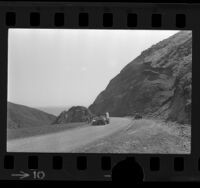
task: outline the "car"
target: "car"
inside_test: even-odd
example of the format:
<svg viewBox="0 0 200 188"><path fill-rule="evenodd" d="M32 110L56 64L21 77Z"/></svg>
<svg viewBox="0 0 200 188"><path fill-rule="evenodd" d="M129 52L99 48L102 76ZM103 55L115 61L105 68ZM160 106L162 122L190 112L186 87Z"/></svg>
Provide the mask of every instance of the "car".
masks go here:
<svg viewBox="0 0 200 188"><path fill-rule="evenodd" d="M92 124L93 125L106 125L107 124L107 120L105 116L98 116L94 118L93 117Z"/></svg>
<svg viewBox="0 0 200 188"><path fill-rule="evenodd" d="M136 114L135 117L135 119L142 119L142 115L138 114Z"/></svg>

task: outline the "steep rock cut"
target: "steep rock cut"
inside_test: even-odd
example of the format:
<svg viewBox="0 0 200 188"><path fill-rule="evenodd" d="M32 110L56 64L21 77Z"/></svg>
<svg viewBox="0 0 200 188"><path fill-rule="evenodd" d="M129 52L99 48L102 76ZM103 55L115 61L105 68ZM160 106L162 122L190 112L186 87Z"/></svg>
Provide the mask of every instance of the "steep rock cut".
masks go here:
<svg viewBox="0 0 200 188"><path fill-rule="evenodd" d="M188 31L182 31L156 44L144 51L135 59L122 69L120 73L110 81L106 89L99 94L92 105L88 108L94 113L102 113L108 111L111 116L125 116L138 112L144 115L151 115L157 117L161 117L168 120L176 121L182 123L190 123L191 119L191 103L192 81L192 32Z"/></svg>

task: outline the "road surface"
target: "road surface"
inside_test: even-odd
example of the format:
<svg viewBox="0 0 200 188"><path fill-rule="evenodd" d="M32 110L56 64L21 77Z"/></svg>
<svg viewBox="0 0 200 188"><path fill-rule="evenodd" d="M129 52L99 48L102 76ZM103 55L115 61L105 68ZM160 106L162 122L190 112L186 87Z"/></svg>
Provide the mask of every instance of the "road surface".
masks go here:
<svg viewBox="0 0 200 188"><path fill-rule="evenodd" d="M133 120L130 126L125 129L119 131L106 137L93 142L76 149L72 152L81 153L140 153L153 153L170 154L168 153L175 154L189 154L191 149L190 150L191 136L191 126L187 125L183 125L171 122L167 122L157 119L148 119L142 118L144 119Z"/></svg>
<svg viewBox="0 0 200 188"><path fill-rule="evenodd" d="M10 152L43 152L41 153L48 152L55 152L53 153L60 152L69 152L75 149L98 140L118 131L126 128L130 125L131 125L132 120L129 118L124 118L112 117L111 120L110 124L108 124L104 126L92 126L90 125L86 127L68 130L61 132L45 135L43 135L31 137L19 139L11 140L7 142L7 151Z"/></svg>

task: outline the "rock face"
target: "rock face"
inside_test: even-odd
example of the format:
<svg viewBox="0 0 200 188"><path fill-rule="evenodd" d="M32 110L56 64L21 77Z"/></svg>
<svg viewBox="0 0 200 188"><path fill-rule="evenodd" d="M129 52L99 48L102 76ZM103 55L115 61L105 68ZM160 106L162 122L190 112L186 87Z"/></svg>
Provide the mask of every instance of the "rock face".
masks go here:
<svg viewBox="0 0 200 188"><path fill-rule="evenodd" d="M92 115L92 114L88 108L81 106L73 106L75 107L71 107L68 111L64 111L58 116L56 120L53 124L60 124L72 122L83 122L87 121L88 117L91 117Z"/></svg>
<svg viewBox="0 0 200 188"><path fill-rule="evenodd" d="M23 105L16 104L9 102L7 104L7 128L11 129L14 128L21 128L30 127L43 126L49 124L51 124L56 118L56 116L52 115L37 109L28 107Z"/></svg>
<svg viewBox="0 0 200 188"><path fill-rule="evenodd" d="M188 31L182 31L160 42L144 51L135 59L122 69L120 73L110 81L106 89L99 94L92 105L88 108L94 113L102 113L108 111L111 116L125 116L138 112L144 115L158 116L166 119L183 123L190 123L191 119L191 102L192 80L192 32Z"/></svg>

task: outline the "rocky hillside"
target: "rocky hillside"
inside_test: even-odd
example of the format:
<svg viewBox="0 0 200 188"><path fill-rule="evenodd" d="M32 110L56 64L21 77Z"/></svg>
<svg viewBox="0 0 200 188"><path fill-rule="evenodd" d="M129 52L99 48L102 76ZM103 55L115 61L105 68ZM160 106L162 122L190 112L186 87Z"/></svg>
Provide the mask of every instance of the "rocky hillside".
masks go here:
<svg viewBox="0 0 200 188"><path fill-rule="evenodd" d="M182 31L164 40L144 51L135 59L125 66L117 76L112 79L104 91L99 94L92 105L88 108L94 113L100 113L109 111L111 116L125 116L138 112L144 115L158 116L166 119L183 123L190 123L191 117L191 107L192 75L192 32L188 31Z"/></svg>
<svg viewBox="0 0 200 188"><path fill-rule="evenodd" d="M7 127L10 128L21 128L30 127L43 126L49 124L51 124L56 118L56 116L46 113L37 109L28 107L23 105L16 104L9 102L7 104Z"/></svg>
<svg viewBox="0 0 200 188"><path fill-rule="evenodd" d="M53 124L60 124L72 122L83 122L87 121L87 118L92 116L91 112L90 111L90 110L85 107L81 106L75 106L71 107L68 111L65 111L61 112L61 113L57 118Z"/></svg>

